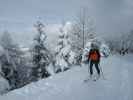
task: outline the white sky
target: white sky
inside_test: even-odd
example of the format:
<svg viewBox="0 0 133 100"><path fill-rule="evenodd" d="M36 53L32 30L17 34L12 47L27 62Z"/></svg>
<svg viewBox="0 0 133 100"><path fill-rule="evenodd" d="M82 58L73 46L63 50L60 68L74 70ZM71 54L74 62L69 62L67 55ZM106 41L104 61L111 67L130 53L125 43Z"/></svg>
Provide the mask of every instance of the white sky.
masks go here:
<svg viewBox="0 0 133 100"><path fill-rule="evenodd" d="M48 24L49 30L52 34L57 34L57 29L62 21L72 21L74 17L78 12L80 8L85 6L88 7L88 12L90 16L94 19L96 28L96 32L100 33L103 35L114 35L117 33L125 32L130 31L133 27L133 0L0 0L0 32L7 30L10 32L12 32L15 37L17 37L16 40L20 43L26 44L30 44L30 42L32 39L34 35L33 29L33 25L36 21L39 15L43 21L47 24Z"/></svg>

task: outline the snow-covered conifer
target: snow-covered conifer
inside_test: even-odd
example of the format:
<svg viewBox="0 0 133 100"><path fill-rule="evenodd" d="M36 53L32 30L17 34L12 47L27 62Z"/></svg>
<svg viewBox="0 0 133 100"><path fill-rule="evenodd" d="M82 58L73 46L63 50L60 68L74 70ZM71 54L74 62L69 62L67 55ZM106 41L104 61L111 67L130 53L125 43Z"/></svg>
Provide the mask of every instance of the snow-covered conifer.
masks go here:
<svg viewBox="0 0 133 100"><path fill-rule="evenodd" d="M68 33L68 29L66 29L66 28L69 23L64 24L66 25L62 25L62 27L60 29L59 37L57 45L55 51L56 61L55 66L56 64L55 72L62 71L63 71L70 68L70 67L74 62L74 58L75 54L74 53L71 49L70 39Z"/></svg>
<svg viewBox="0 0 133 100"><path fill-rule="evenodd" d="M33 60L33 65L34 65L32 74L33 76L33 80L37 80L41 78L48 77L49 75L48 71L47 70L47 66L49 65L50 61L50 57L49 52L45 44L46 44L45 42L47 37L45 32L44 29L44 24L42 22L38 21L37 22L35 26L36 27L37 33L34 39L34 44L32 52Z"/></svg>
<svg viewBox="0 0 133 100"><path fill-rule="evenodd" d="M1 38L1 45L4 50L4 51L0 56L1 66L1 70L3 74L3 77L8 80L10 87L10 89L13 89L18 87L19 85L19 79L20 81L18 73L18 68L21 67L21 63L20 65L21 59L21 52L18 47L18 45L14 43L9 32L4 32Z"/></svg>

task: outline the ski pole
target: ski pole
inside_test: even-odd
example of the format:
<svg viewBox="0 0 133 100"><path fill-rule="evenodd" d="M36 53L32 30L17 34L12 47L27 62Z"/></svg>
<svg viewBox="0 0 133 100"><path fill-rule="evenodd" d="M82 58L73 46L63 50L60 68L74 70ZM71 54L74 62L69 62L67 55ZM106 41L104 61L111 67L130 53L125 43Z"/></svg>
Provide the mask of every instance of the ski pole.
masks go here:
<svg viewBox="0 0 133 100"><path fill-rule="evenodd" d="M90 60L88 63L88 72L91 77L90 68Z"/></svg>
<svg viewBox="0 0 133 100"><path fill-rule="evenodd" d="M105 78L101 67L99 63L99 67L103 78L105 81Z"/></svg>

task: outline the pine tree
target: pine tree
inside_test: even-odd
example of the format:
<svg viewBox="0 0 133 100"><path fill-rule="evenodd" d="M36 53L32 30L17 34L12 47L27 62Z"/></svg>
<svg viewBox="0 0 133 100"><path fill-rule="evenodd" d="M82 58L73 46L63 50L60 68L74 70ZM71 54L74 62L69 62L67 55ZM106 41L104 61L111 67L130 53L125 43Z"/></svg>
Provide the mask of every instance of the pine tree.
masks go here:
<svg viewBox="0 0 133 100"><path fill-rule="evenodd" d="M55 63L56 67L56 72L61 71L62 71L66 70L70 68L71 64L73 64L74 60L73 62L74 58L74 54L71 50L71 46L69 36L67 30L65 30L65 25L62 25L61 29L60 27L60 32L58 41L55 54L56 58L56 65Z"/></svg>
<svg viewBox="0 0 133 100"><path fill-rule="evenodd" d="M17 72L18 65L20 68L21 55L20 57L21 53L21 52L18 47L17 44L14 43L12 39L10 34L8 33L10 32L4 32L1 38L1 46L3 47L4 51L2 55L0 56L1 64L2 68L1 68L3 72L3 76L5 76L5 77L8 81L11 89L17 88L19 83L18 80L19 82L18 76L19 76Z"/></svg>
<svg viewBox="0 0 133 100"><path fill-rule="evenodd" d="M33 75L33 79L34 81L42 78L50 76L49 75L49 74L47 70L47 66L49 65L50 61L49 52L47 48L45 46L45 42L47 37L45 32L44 31L44 25L39 21L38 20L35 26L38 33L37 34L34 39L34 44L32 52L33 60L33 66L34 64L32 75Z"/></svg>

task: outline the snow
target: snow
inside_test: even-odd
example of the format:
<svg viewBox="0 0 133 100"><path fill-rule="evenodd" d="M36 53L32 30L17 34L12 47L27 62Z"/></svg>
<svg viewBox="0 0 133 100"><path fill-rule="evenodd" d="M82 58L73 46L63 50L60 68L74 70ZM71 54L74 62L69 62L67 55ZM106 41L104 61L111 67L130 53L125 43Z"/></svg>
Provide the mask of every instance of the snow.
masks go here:
<svg viewBox="0 0 133 100"><path fill-rule="evenodd" d="M56 56L57 61L56 59L56 66L58 70L58 67L61 68L61 71L65 71L63 70L68 67L68 65L66 61L64 59L62 55L57 55L59 56Z"/></svg>
<svg viewBox="0 0 133 100"><path fill-rule="evenodd" d="M47 70L50 75L54 75L55 74L54 69L52 63L50 63L48 67L46 67Z"/></svg>
<svg viewBox="0 0 133 100"><path fill-rule="evenodd" d="M110 54L110 50L108 46L106 44L102 43L100 47L101 56L103 56L108 57Z"/></svg>
<svg viewBox="0 0 133 100"><path fill-rule="evenodd" d="M69 28L70 24L69 22L67 23L63 26L62 27L60 30L60 31L57 47L55 49L55 72L59 72L57 71L59 70L63 71L70 68L70 64L71 66L74 62L75 53L71 50L71 45L69 39L68 33L67 31L70 27Z"/></svg>
<svg viewBox="0 0 133 100"><path fill-rule="evenodd" d="M88 71L88 67L87 65L77 66L72 67L71 70L57 74L46 79L41 80L38 82L32 83L22 88L11 92L2 96L0 96L0 100L48 100L133 100L133 87L132 89L133 79L132 77L133 73L133 63L131 59L133 58L133 55L128 56L122 56L114 55L116 56L111 56L107 58L102 58L101 66L106 80L101 79L95 82L91 81L84 83L83 80L87 78L89 76Z"/></svg>
<svg viewBox="0 0 133 100"><path fill-rule="evenodd" d="M9 86L8 81L1 76L0 77L0 94L2 94L6 92L9 88Z"/></svg>
<svg viewBox="0 0 133 100"><path fill-rule="evenodd" d="M75 64L76 63L75 56L76 56L75 52L71 51L69 52L70 58L69 56L68 62L71 64Z"/></svg>
<svg viewBox="0 0 133 100"><path fill-rule="evenodd" d="M67 46L61 49L60 54L64 56L66 55L70 52L71 48L70 44L69 46L68 44Z"/></svg>

